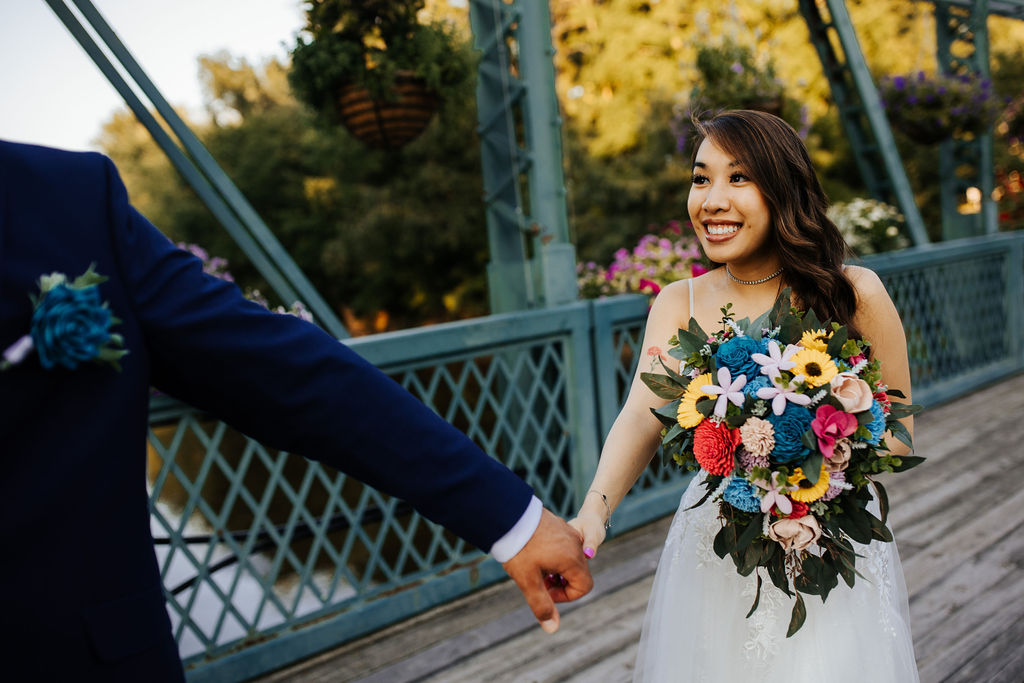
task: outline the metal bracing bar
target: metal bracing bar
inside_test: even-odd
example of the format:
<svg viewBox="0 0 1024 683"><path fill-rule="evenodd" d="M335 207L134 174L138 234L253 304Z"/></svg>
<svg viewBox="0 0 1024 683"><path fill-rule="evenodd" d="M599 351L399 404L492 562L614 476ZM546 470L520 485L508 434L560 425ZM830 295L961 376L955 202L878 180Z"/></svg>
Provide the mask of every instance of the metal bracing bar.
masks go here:
<svg viewBox="0 0 1024 683"><path fill-rule="evenodd" d="M825 23L815 0L799 0L799 5L807 23L840 111L841 121L854 148L860 170L869 189L881 200L891 193L903 214L913 243L918 245L928 243L929 239L876 89L859 44L853 24L843 0L824 0L830 15L830 21ZM885 172L888 188L876 172L867 156L868 151L874 151ZM827 33L830 29L835 31L845 61L841 61Z"/></svg>
<svg viewBox="0 0 1024 683"><path fill-rule="evenodd" d="M349 337L345 327L300 270L242 195L168 103L89 0L72 0L75 6L161 116L191 156L191 161L171 138L63 0L44 0L116 90L185 179L284 302L302 300L327 331L339 338Z"/></svg>

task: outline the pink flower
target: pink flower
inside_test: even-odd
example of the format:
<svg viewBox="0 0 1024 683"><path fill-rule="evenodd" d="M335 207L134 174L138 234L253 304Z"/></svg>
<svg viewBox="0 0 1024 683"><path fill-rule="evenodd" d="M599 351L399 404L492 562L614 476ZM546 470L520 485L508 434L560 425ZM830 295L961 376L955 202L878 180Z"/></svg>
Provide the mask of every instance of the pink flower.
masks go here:
<svg viewBox="0 0 1024 683"><path fill-rule="evenodd" d="M742 390L747 381L745 375L738 375L734 380L728 368L723 366L719 368L717 375L719 385L704 385L701 389L705 394L718 396L713 413L719 417L725 417L727 409L727 403L730 402L742 408L746 397Z"/></svg>
<svg viewBox="0 0 1024 683"><path fill-rule="evenodd" d="M662 288L657 283L647 279L641 278L639 284L641 291L645 291L649 289L651 294L658 294Z"/></svg>
<svg viewBox="0 0 1024 683"><path fill-rule="evenodd" d="M841 372L834 376L830 382L831 393L842 405L844 410L849 413L857 413L870 409L872 401L872 390L867 383L850 372Z"/></svg>
<svg viewBox="0 0 1024 683"><path fill-rule="evenodd" d="M695 262L691 268L692 277L697 277L704 274L708 272L708 269L701 264Z"/></svg>
<svg viewBox="0 0 1024 683"><path fill-rule="evenodd" d="M833 454L836 440L850 435L857 429L857 418L850 414L839 410L827 404L817 407L816 416L811 422L811 426L817 438L819 448L824 456L830 459Z"/></svg>

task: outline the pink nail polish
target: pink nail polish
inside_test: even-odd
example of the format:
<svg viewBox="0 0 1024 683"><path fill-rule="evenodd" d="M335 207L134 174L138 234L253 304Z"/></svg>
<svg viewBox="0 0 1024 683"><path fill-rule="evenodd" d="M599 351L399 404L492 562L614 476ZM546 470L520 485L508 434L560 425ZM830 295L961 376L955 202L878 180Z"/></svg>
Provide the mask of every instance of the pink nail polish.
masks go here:
<svg viewBox="0 0 1024 683"><path fill-rule="evenodd" d="M583 551L584 555L589 559L592 559L595 555L596 551L592 548L588 547L585 547Z"/></svg>

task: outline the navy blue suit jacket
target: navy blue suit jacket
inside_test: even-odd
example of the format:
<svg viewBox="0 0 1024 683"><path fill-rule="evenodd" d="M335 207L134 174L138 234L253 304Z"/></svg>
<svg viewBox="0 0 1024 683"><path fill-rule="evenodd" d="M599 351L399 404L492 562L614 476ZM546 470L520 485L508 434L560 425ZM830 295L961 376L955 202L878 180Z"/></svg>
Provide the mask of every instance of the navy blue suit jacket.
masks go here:
<svg viewBox="0 0 1024 683"><path fill-rule="evenodd" d="M528 504L532 489L395 383L323 331L292 316L274 314L244 299L233 285L202 274L201 262L176 247L131 207L113 163L97 153L73 153L0 141L0 351L28 332L39 276L56 271L75 277L92 265L110 280L100 285L101 297L119 319L127 350L122 373L102 364L44 370L35 354L0 376L0 650L4 653L1 676L13 680L174 681L183 677L167 615L150 532L145 469L148 393L152 386L211 413L270 446L317 459L414 505L418 511L485 550L514 525Z"/></svg>

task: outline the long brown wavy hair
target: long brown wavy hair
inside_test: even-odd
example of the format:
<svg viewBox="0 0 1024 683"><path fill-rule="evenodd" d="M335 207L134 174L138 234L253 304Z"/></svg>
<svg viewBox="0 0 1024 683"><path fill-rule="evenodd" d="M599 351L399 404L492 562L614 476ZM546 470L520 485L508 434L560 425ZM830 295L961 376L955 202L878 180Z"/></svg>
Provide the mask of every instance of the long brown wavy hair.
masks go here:
<svg viewBox="0 0 1024 683"><path fill-rule="evenodd" d="M692 120L697 132L693 145L693 160L702 141L708 139L742 164L744 171L760 190L769 209L773 228L771 238L781 264L785 284L792 288L795 304L805 310L812 308L818 317L847 325L853 336L852 322L857 303L854 287L842 270L844 259L852 255L839 230L826 214L828 201L802 140L792 127L780 118L763 112L747 110L729 110L713 114L706 118L695 116Z"/></svg>

